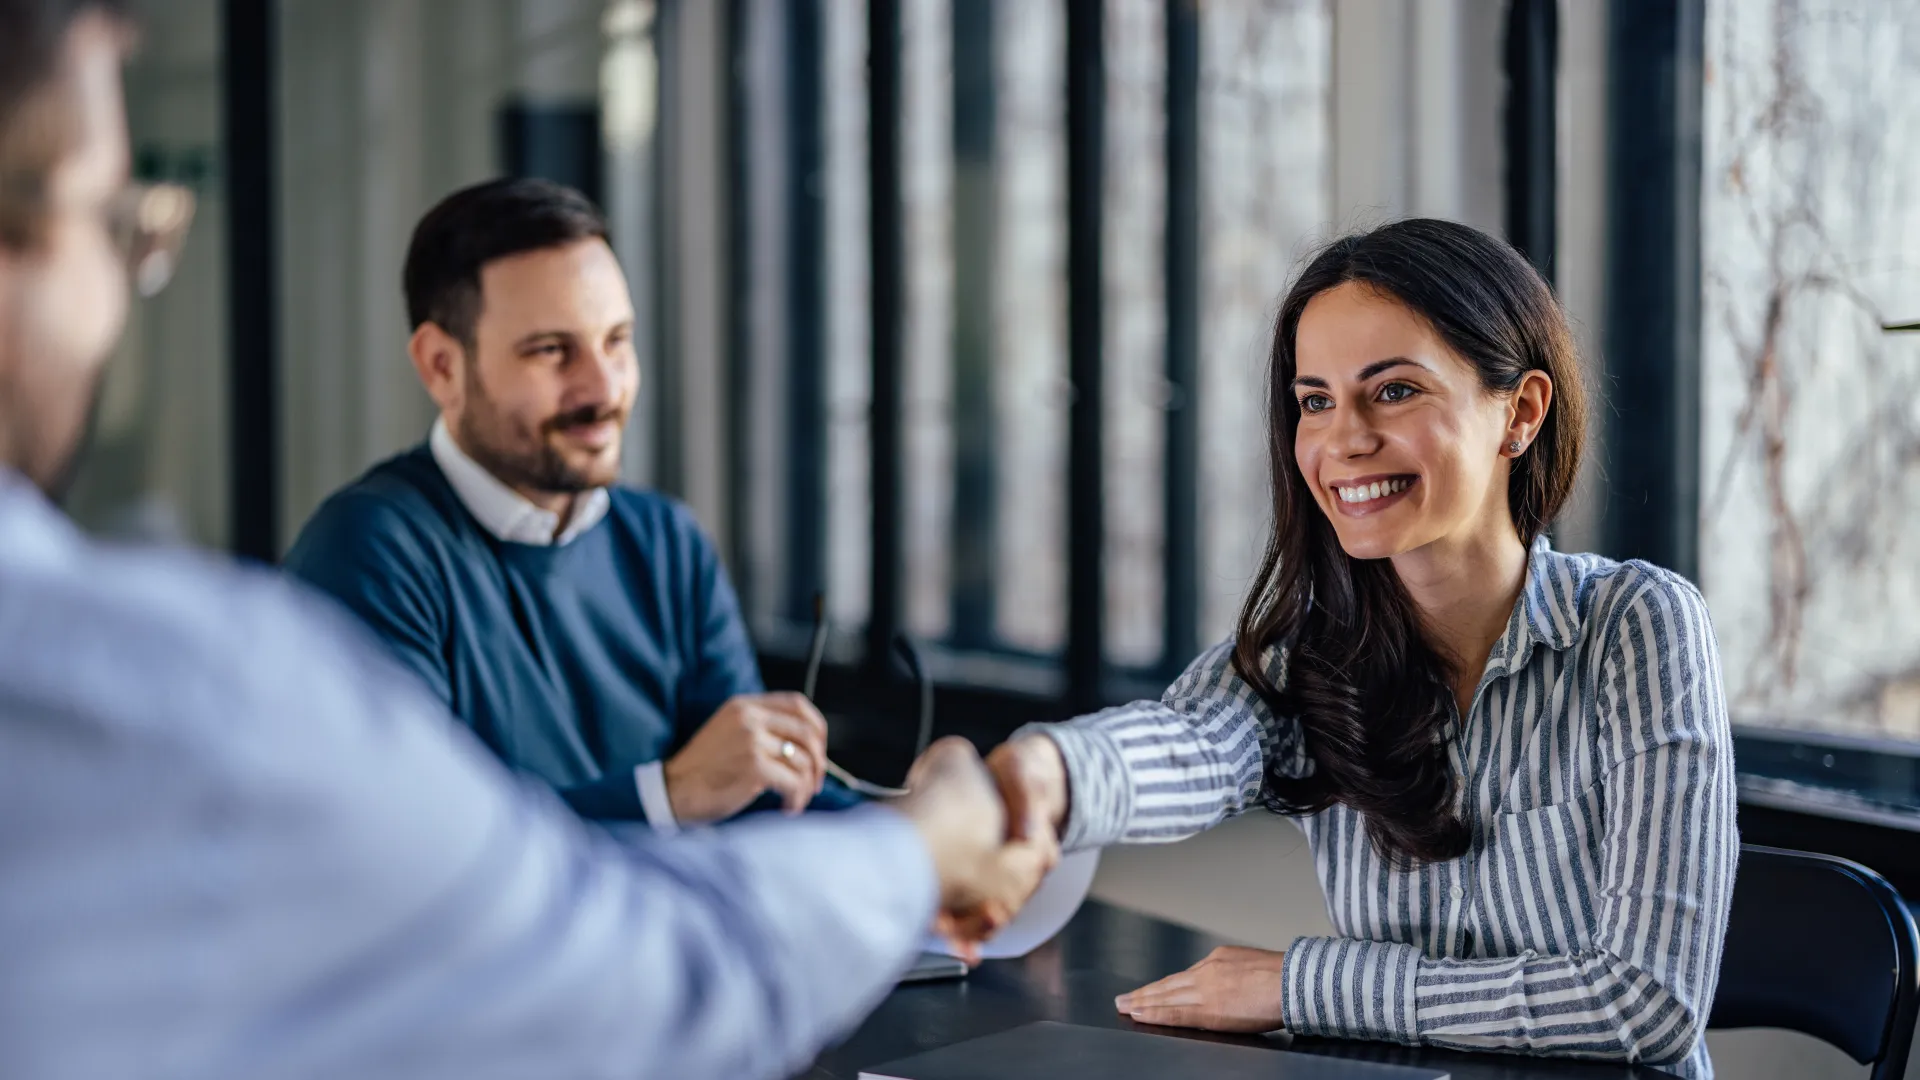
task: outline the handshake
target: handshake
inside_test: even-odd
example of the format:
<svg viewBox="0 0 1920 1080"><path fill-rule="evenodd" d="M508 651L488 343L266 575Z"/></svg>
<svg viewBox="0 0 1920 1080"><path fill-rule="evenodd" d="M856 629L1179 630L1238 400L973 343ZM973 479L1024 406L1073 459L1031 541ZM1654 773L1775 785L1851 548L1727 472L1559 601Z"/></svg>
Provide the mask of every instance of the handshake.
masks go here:
<svg viewBox="0 0 1920 1080"><path fill-rule="evenodd" d="M941 884L941 912L936 927L969 962L977 958L978 945L1011 920L1057 861L1068 796L1064 762L1051 738L1025 737L1000 745L983 763L967 740L950 736L929 746L909 771L906 794L890 802L918 828L935 865ZM826 775L826 722L810 701L796 693L774 693L736 696L715 713L680 752L664 762L664 780L673 815L681 823L718 821L737 813L765 791L777 792L788 813L799 813L822 788Z"/></svg>
<svg viewBox="0 0 1920 1080"><path fill-rule="evenodd" d="M1064 765L1052 740L1041 736L1017 739L996 748L984 763L967 740L950 736L931 745L914 764L907 778L909 793L891 803L918 828L932 858L941 885L940 910L934 926L970 964L978 960L979 945L1012 920L1059 858L1059 836L1068 806Z"/></svg>

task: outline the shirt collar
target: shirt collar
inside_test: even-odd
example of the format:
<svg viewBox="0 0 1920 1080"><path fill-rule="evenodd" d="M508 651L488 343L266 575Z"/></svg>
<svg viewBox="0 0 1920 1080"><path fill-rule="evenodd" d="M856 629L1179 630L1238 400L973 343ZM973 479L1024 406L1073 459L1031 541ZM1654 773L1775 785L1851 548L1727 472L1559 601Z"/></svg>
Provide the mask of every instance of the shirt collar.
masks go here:
<svg viewBox="0 0 1920 1080"><path fill-rule="evenodd" d="M580 494L576 499L571 519L556 539L559 516L530 502L466 454L453 438L443 418L434 423L428 442L431 454L458 498L481 526L501 541L533 546L554 546L567 544L599 523L610 508L610 495L604 486Z"/></svg>
<svg viewBox="0 0 1920 1080"><path fill-rule="evenodd" d="M27 562L56 563L68 558L83 538L71 521L49 501L37 486L20 474L5 466L0 466L0 549L11 566Z"/></svg>
<svg viewBox="0 0 1920 1080"><path fill-rule="evenodd" d="M1530 551L1525 583L1506 630L1490 657L1490 668L1496 661L1507 671L1519 670L1528 663L1535 645L1543 645L1556 651L1563 651L1573 644L1580 624L1579 599L1581 588L1578 560L1554 551L1547 536L1536 537Z"/></svg>

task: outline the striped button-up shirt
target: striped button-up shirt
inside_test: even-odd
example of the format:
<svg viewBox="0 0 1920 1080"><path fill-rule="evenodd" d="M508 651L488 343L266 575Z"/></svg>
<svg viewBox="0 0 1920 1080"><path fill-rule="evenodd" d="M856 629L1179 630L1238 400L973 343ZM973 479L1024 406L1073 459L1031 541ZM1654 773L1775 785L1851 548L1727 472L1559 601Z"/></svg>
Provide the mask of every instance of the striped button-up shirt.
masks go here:
<svg viewBox="0 0 1920 1080"><path fill-rule="evenodd" d="M1284 959L1283 1024L1294 1033L1640 1061L1695 1079L1712 1075L1702 1036L1716 981L1738 851L1732 746L1714 637L1702 597L1685 579L1652 566L1553 552L1543 539L1533 550L1521 599L1489 658L1466 720L1449 725L1449 746L1473 843L1463 858L1402 870L1382 863L1370 846L1362 816L1342 804L1301 819L1338 937L1297 939ZM1176 841L1259 804L1267 765L1290 777L1312 772L1311 749L1294 719L1278 716L1232 669L1230 642L1203 653L1158 702L1140 702L1042 730L1061 747L1072 793L1065 845ZM1274 677L1284 676L1284 655L1277 649L1267 657Z"/></svg>

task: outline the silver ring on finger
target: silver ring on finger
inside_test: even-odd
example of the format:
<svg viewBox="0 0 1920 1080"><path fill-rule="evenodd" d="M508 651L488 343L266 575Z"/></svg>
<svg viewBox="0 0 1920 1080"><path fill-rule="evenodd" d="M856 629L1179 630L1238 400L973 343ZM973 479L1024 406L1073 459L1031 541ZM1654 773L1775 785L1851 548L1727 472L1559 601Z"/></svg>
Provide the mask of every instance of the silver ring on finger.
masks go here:
<svg viewBox="0 0 1920 1080"><path fill-rule="evenodd" d="M779 752L781 758L785 761L791 763L795 758L797 751L796 744L790 740L783 740L780 745Z"/></svg>

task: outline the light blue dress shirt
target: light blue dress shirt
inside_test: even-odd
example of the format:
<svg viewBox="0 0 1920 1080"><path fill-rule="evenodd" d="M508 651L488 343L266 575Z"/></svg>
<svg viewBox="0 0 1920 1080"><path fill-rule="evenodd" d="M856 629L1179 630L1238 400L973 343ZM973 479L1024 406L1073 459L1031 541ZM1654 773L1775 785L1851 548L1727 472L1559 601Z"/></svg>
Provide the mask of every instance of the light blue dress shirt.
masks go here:
<svg viewBox="0 0 1920 1080"><path fill-rule="evenodd" d="M516 781L349 617L284 579L190 555L108 547L88 541L19 477L0 471L0 1076L45 1078L506 1077L774 1077L795 1071L872 1007L914 955L936 904L933 868L911 824L882 807L625 843L580 822L544 789Z"/></svg>

